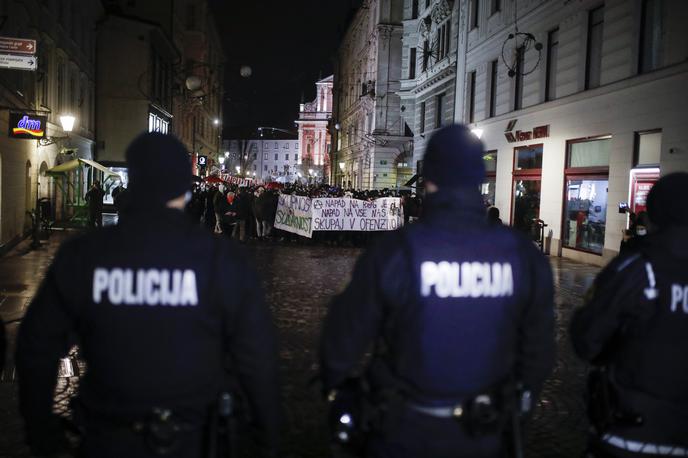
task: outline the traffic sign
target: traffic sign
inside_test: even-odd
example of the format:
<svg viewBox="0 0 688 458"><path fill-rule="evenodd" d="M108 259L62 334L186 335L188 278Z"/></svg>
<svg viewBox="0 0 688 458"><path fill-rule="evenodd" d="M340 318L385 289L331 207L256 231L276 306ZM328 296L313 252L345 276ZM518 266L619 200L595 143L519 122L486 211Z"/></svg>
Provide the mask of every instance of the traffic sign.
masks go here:
<svg viewBox="0 0 688 458"><path fill-rule="evenodd" d="M35 71L37 68L37 58L34 56L14 55L10 54L0 54L0 68L14 69L31 71Z"/></svg>
<svg viewBox="0 0 688 458"><path fill-rule="evenodd" d="M32 55L36 53L36 40L30 39L17 38L9 37L0 37L0 52L3 52L19 54L25 54Z"/></svg>

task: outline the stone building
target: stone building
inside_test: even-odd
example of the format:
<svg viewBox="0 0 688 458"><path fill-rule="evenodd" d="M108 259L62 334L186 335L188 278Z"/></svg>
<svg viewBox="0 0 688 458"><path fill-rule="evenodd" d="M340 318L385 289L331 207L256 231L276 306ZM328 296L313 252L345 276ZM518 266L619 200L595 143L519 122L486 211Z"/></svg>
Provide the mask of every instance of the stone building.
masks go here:
<svg viewBox="0 0 688 458"><path fill-rule="evenodd" d="M301 173L305 175L309 170L313 170L321 177L329 177L330 165L331 135L328 127L332 114L332 97L333 75L316 82L316 99L309 103L301 103L299 111L299 118L296 122L301 150L303 152Z"/></svg>
<svg viewBox="0 0 688 458"><path fill-rule="evenodd" d="M402 116L413 135L413 155L399 171L406 171L409 175L417 169L417 165L424 155L426 139L435 129L453 122L455 115L455 96L458 50L459 0L404 0L404 7L402 65L400 91Z"/></svg>
<svg viewBox="0 0 688 458"><path fill-rule="evenodd" d="M661 174L688 169L688 130L684 127L688 114L688 43L684 29L688 19L688 2L654 0L506 1L460 0L459 55L456 98L457 118L483 134L489 177L483 188L485 199L500 208L503 220L526 231L536 217L545 222L546 247L551 253L602 265L617 253L629 217L618 209L627 203L633 212L644 211L648 191Z"/></svg>
<svg viewBox="0 0 688 458"><path fill-rule="evenodd" d="M222 83L222 51L214 20L209 11L206 0L151 0L144 2L130 2L111 0L106 2L108 12L98 27L98 146L96 155L99 161L116 168L124 175L124 153L129 142L138 134L145 131L156 131L175 134L186 144L195 164L198 155L208 156L208 167L212 167L220 150Z"/></svg>
<svg viewBox="0 0 688 458"><path fill-rule="evenodd" d="M102 15L101 3L88 0L48 1L27 0L20 2L0 1L0 13L4 18L2 36L36 40L37 67L35 71L0 69L0 118L4 127L0 129L0 252L4 251L21 239L30 227L31 219L27 212L35 209L37 198L51 198L53 211L57 206L57 217L61 217L60 191L55 180L46 176L46 171L63 162L78 158L92 160L96 126L94 108L96 71L95 24ZM40 130L45 131L45 137L39 141L11 137L8 123L12 120L14 124L25 117L42 123ZM75 124L68 138L62 127L59 117L67 114L75 116ZM80 175L84 187L89 175ZM40 116L46 116L44 126Z"/></svg>
<svg viewBox="0 0 688 458"><path fill-rule="evenodd" d="M331 169L335 184L360 189L372 189L395 188L402 184L397 173L398 165L406 163L411 154L412 140L401 115L401 106L399 94L401 75L403 0L366 0L353 16L339 48L335 64L333 108L333 123L336 137Z"/></svg>
<svg viewBox="0 0 688 458"><path fill-rule="evenodd" d="M305 173L302 169L301 141L297 139L259 139L232 139L223 141L223 150L225 155L224 168L227 173L244 177L253 178L266 183L274 181L287 182L293 182L301 178L308 180L308 166ZM313 173L317 173L314 169Z"/></svg>

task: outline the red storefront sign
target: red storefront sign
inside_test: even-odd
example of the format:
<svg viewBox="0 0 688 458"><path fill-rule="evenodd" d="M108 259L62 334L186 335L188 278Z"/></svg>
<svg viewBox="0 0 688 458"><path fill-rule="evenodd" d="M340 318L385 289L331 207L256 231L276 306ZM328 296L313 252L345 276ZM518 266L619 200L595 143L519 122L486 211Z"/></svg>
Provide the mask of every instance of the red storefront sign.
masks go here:
<svg viewBox="0 0 688 458"><path fill-rule="evenodd" d="M0 37L0 52L12 53L17 54L28 54L32 55L36 53L36 40L31 39L27 39L8 37Z"/></svg>

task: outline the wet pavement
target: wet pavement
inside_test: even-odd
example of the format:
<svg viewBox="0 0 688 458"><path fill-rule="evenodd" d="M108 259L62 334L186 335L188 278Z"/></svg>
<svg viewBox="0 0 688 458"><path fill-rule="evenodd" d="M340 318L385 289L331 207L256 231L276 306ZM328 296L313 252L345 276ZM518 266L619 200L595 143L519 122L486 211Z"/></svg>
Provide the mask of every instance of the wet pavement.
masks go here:
<svg viewBox="0 0 688 458"><path fill-rule="evenodd" d="M320 397L319 387L312 382L317 370L317 344L321 322L325 315L330 298L345 287L360 249L292 244L249 245L255 263L263 277L267 297L280 333L282 375L287 423L286 449L295 457L329 457L325 416L325 406ZM585 366L573 356L566 330L573 308L580 304L583 293L591 283L599 268L558 258L551 258L557 289L556 298L558 357L555 371L548 380L534 417L528 429L527 457L580 457L584 448L586 424L582 399ZM28 243L24 243L0 259L0 316L7 325L10 349L13 348L17 327L58 245L65 237L65 233L55 233L48 244L37 251L28 251ZM0 379L0 457L26 457L28 453L22 444L21 423L17 413L16 384L13 380L13 366L10 358ZM59 394L56 409L64 413L74 379L63 378L58 388Z"/></svg>

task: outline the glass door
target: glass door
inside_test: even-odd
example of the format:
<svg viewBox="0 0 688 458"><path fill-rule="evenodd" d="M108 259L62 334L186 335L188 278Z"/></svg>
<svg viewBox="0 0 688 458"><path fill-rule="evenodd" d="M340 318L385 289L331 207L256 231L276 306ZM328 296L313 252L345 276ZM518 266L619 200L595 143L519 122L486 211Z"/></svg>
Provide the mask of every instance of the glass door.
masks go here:
<svg viewBox="0 0 688 458"><path fill-rule="evenodd" d="M541 181L543 156L543 144L514 148L514 155L512 213L512 226L525 232L531 233L534 221L540 218Z"/></svg>

